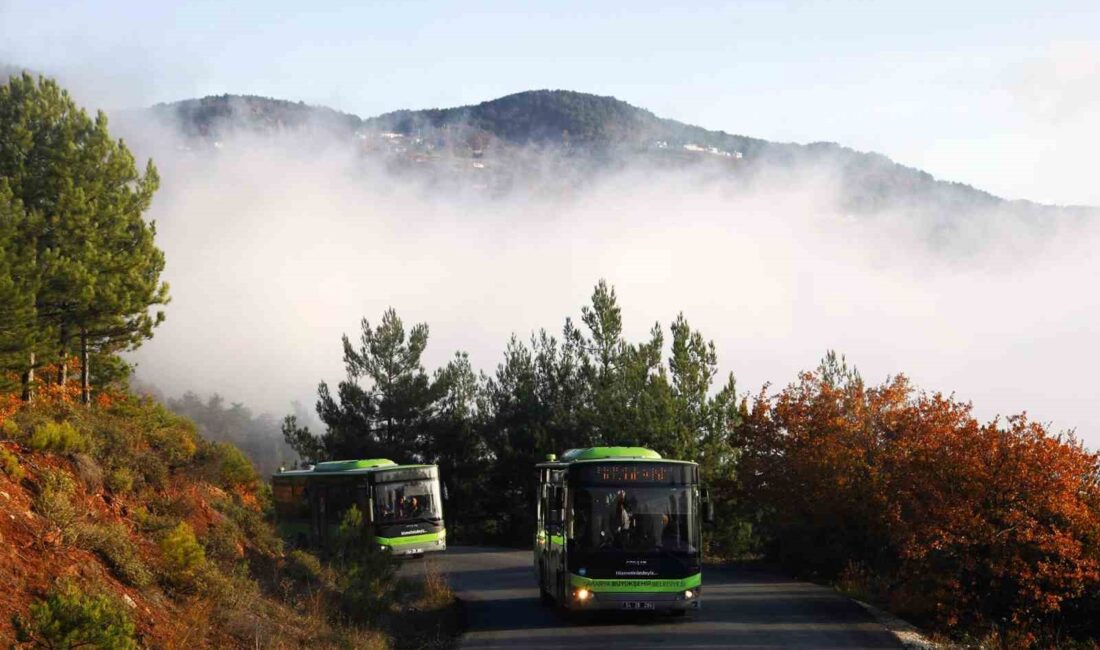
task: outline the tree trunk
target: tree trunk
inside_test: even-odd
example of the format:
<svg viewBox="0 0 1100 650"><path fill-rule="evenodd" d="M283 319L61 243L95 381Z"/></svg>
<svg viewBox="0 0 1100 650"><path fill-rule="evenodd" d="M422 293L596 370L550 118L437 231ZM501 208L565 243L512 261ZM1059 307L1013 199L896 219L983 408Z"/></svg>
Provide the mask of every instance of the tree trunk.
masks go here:
<svg viewBox="0 0 1100 650"><path fill-rule="evenodd" d="M22 400L29 403L33 400L34 392L34 383L35 379L34 374L36 358L34 351L29 354L29 364L27 369L23 374L21 378L22 382Z"/></svg>
<svg viewBox="0 0 1100 650"><path fill-rule="evenodd" d="M63 325L60 329L59 352L57 375L57 384L62 387L66 384L68 376L68 370L67 359L68 355L67 346L67 333L66 329Z"/></svg>
<svg viewBox="0 0 1100 650"><path fill-rule="evenodd" d="M81 327L80 337L81 355L81 399L83 404L89 407L91 402L90 389L90 373L89 362L90 358L88 344L88 338L86 328Z"/></svg>

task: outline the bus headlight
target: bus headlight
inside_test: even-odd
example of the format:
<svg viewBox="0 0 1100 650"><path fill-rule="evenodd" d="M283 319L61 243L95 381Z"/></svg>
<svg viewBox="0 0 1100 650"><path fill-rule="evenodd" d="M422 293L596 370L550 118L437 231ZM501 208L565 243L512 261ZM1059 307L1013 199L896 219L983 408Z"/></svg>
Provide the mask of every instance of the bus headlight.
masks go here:
<svg viewBox="0 0 1100 650"><path fill-rule="evenodd" d="M685 600L691 600L697 594L690 589L689 589L685 591L683 595Z"/></svg>
<svg viewBox="0 0 1100 650"><path fill-rule="evenodd" d="M588 600L591 596L591 592L584 588L579 588L575 593L575 598L580 602L584 602Z"/></svg>

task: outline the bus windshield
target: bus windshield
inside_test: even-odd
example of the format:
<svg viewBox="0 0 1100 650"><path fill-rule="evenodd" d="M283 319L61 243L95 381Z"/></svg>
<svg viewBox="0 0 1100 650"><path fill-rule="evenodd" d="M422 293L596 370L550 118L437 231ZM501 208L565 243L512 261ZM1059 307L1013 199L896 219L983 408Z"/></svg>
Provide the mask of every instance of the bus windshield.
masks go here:
<svg viewBox="0 0 1100 650"><path fill-rule="evenodd" d="M617 550L639 553L655 551L665 551L681 553L697 553L700 541L694 487L688 486L636 487L598 487L580 486L573 494L574 523L573 536L578 549L586 551Z"/></svg>
<svg viewBox="0 0 1100 650"><path fill-rule="evenodd" d="M396 522L420 519L437 519L442 517L437 480L414 480L377 484L374 489L375 511L376 521L385 522Z"/></svg>

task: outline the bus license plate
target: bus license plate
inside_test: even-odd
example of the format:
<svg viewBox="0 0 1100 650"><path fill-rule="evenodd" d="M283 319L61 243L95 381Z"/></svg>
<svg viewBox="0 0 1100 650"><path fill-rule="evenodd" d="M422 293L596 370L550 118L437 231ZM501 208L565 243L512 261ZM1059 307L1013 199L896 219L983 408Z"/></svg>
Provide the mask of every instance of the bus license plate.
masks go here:
<svg viewBox="0 0 1100 650"><path fill-rule="evenodd" d="M650 602L629 601L621 603L621 609L632 610L654 610L654 603Z"/></svg>

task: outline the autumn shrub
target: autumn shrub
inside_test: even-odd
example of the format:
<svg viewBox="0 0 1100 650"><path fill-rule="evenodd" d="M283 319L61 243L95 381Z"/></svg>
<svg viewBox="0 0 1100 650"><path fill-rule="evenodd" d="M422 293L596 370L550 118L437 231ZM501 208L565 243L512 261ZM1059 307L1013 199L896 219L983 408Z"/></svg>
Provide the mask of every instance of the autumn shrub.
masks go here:
<svg viewBox="0 0 1100 650"><path fill-rule="evenodd" d="M126 650L137 647L134 625L123 605L104 594L85 593L73 583L65 583L50 592L46 598L32 604L27 616L13 616L13 623L18 641L42 648L77 648L84 647Z"/></svg>
<svg viewBox="0 0 1100 650"><path fill-rule="evenodd" d="M22 479L24 475L24 471L20 464L17 456L4 447L0 446L0 471L2 471L14 481L18 481Z"/></svg>
<svg viewBox="0 0 1100 650"><path fill-rule="evenodd" d="M164 577L169 586L183 590L193 590L199 587L199 581L206 562L205 553L190 526L186 522L181 522L163 537L159 544L164 560Z"/></svg>
<svg viewBox="0 0 1100 650"><path fill-rule="evenodd" d="M59 532L63 541L75 542L79 536L80 530L79 524L80 513L73 501L75 494L75 482L66 472L59 470L46 470L41 474L32 506L34 510L54 525Z"/></svg>
<svg viewBox="0 0 1100 650"><path fill-rule="evenodd" d="M89 440L69 422L48 421L34 428L28 442L29 447L38 451L49 451L62 453L86 451L89 447Z"/></svg>
<svg viewBox="0 0 1100 650"><path fill-rule="evenodd" d="M10 419L4 419L2 423L0 423L0 436L10 439L16 438L20 433L20 428L14 420Z"/></svg>
<svg viewBox="0 0 1100 650"><path fill-rule="evenodd" d="M152 574L141 558L129 535L127 527L119 522L109 524L92 524L84 526L79 537L81 546L97 554L120 580L135 587L144 587L152 583Z"/></svg>
<svg viewBox="0 0 1100 650"><path fill-rule="evenodd" d="M774 395L760 394L736 433L744 452L740 469L742 497L772 556L802 573L813 573L879 594L893 610L941 630L981 638L990 634L1038 645L1051 634L1086 636L1089 623L1081 614L1100 591L1100 459L1069 436L1055 436L1022 415L980 424L971 414L971 406L944 395L919 393L901 376L874 387L834 365L801 376L799 381Z"/></svg>

